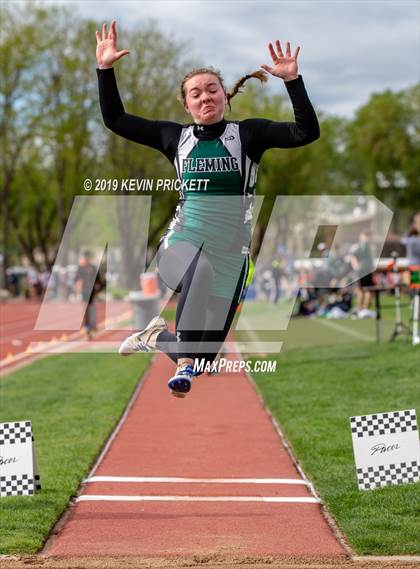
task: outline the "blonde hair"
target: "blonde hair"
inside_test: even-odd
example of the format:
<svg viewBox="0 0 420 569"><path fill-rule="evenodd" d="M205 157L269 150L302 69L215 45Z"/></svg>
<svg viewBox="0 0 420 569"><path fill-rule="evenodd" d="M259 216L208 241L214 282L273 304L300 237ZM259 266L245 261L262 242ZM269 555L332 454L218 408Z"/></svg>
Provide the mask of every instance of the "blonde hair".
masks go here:
<svg viewBox="0 0 420 569"><path fill-rule="evenodd" d="M253 78L259 79L263 83L268 81L267 72L260 70L255 71L240 78L234 85L231 90L227 91L224 85L223 79L219 71L211 67L204 67L202 68L197 68L185 75L180 84L180 94L179 99L184 106L186 103L185 85L188 80L197 75L206 74L206 73L214 75L219 81L222 88L226 95L229 108L231 110L230 100L237 94L248 79Z"/></svg>

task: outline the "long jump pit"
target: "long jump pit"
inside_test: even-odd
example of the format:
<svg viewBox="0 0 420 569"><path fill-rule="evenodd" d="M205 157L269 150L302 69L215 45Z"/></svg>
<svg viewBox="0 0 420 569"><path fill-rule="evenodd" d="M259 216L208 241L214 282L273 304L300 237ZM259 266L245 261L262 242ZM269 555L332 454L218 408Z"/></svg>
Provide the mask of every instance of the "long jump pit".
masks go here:
<svg viewBox="0 0 420 569"><path fill-rule="evenodd" d="M42 567L46 569L83 568L87 569L193 567L223 568L248 567L259 569L272 567L309 568L359 567L365 569L412 566L418 564L418 558L356 558L293 455L278 426L264 406L252 380L245 371L212 375L203 374L194 378L192 390L185 399L171 397L166 380L173 375L174 365L164 354L158 353L137 388L120 422L74 500L54 529L43 550L38 556L0 557L0 568ZM233 353L228 357L236 361L240 355Z"/></svg>

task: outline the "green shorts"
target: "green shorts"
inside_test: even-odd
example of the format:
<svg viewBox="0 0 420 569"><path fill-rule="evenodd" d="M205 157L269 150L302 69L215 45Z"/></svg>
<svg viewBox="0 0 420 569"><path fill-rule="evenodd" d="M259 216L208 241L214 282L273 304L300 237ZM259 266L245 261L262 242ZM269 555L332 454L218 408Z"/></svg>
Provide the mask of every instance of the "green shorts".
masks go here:
<svg viewBox="0 0 420 569"><path fill-rule="evenodd" d="M249 253L247 249L245 253L230 253L206 247L202 242L183 239L182 234L173 233L168 237L163 237L159 243L158 252L158 260L164 251L172 247L178 243L187 243L192 245L197 251L201 249L208 260L214 272L214 276L210 292L211 295L234 300L239 303L243 293L248 275L249 267ZM180 292L179 288L174 292Z"/></svg>

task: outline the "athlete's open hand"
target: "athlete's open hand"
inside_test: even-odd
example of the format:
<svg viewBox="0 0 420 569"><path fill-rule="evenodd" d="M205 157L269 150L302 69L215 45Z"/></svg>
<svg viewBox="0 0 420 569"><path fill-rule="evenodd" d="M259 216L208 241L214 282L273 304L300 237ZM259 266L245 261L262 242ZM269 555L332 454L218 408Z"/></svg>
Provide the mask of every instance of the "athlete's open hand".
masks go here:
<svg viewBox="0 0 420 569"><path fill-rule="evenodd" d="M110 67L119 59L130 52L126 50L117 51L117 39L116 24L115 20L112 20L109 33L107 31L105 22L102 27L102 39L97 29L96 32L97 45L96 52L96 56L99 68Z"/></svg>
<svg viewBox="0 0 420 569"><path fill-rule="evenodd" d="M276 40L275 44L277 52L274 49L272 43L268 43L268 49L273 61L273 67L264 64L260 66L269 73L277 77L284 79L285 81L294 79L298 77L297 57L301 46L297 47L293 55L291 55L290 42L287 40L286 47L286 55L283 54L279 40Z"/></svg>

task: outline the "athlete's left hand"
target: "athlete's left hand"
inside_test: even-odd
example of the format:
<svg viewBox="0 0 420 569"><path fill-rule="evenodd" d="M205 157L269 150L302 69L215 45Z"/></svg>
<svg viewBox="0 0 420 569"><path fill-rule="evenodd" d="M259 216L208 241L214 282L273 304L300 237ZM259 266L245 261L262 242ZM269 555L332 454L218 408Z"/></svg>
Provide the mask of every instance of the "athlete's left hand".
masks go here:
<svg viewBox="0 0 420 569"><path fill-rule="evenodd" d="M260 66L269 73L277 77L279 77L287 81L297 78L298 74L297 57L301 46L297 47L293 55L291 55L290 42L287 40L286 47L286 55L283 54L279 40L276 40L275 44L277 52L274 49L272 43L268 43L268 49L273 61L273 67L264 64Z"/></svg>

